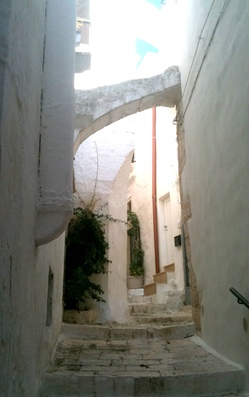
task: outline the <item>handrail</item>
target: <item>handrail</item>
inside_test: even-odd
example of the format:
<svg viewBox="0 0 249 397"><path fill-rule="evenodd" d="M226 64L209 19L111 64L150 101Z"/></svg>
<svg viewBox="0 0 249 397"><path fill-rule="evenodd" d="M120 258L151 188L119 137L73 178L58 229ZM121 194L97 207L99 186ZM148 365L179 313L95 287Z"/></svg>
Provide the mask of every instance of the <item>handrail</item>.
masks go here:
<svg viewBox="0 0 249 397"><path fill-rule="evenodd" d="M249 301L240 294L237 290L232 287L231 286L230 291L231 293L237 297L237 302L240 304L244 304L249 310Z"/></svg>

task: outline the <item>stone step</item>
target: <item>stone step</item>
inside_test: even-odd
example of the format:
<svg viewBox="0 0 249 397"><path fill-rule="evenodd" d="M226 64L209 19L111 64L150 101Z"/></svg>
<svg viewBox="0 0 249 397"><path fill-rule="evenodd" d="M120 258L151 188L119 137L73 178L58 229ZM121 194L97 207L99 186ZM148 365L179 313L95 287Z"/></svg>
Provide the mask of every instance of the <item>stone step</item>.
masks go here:
<svg viewBox="0 0 249 397"><path fill-rule="evenodd" d="M172 285L172 281L174 286L175 283L176 284L175 276L175 272L167 272L167 283L171 285Z"/></svg>
<svg viewBox="0 0 249 397"><path fill-rule="evenodd" d="M153 276L154 283L159 283L157 284L161 283L159 284L163 283L167 283L167 273L165 272L161 272L156 274Z"/></svg>
<svg viewBox="0 0 249 397"><path fill-rule="evenodd" d="M151 318L151 316L141 315L139 316L133 316L134 320L135 323L138 324L163 325L167 325L171 324L171 320L169 318L162 315L161 316L159 315L156 317ZM178 320L178 323L189 323L188 320L184 321L184 319L178 317L174 318L173 316L172 320L174 325Z"/></svg>
<svg viewBox="0 0 249 397"><path fill-rule="evenodd" d="M191 321L188 315L181 315L181 316L176 314L170 316L160 313L158 314L153 316L144 314L145 315L133 315L132 317L135 323L138 324L158 324L165 325L169 324L190 323Z"/></svg>
<svg viewBox="0 0 249 397"><path fill-rule="evenodd" d="M173 288L172 285L165 283L152 283L144 286L144 296L149 296L154 295L158 293L160 293L160 291L168 292L169 291L176 291L176 289L173 285Z"/></svg>
<svg viewBox="0 0 249 397"><path fill-rule="evenodd" d="M150 290L146 290L147 285L144 288L145 294L145 298L151 298L151 303L156 304L163 304L168 308L166 309L175 310L179 310L182 305L183 305L185 298L185 296L184 291L180 291L168 284L154 284L154 286L153 287L149 286ZM140 303L142 300L141 298ZM137 302L139 302L138 299Z"/></svg>
<svg viewBox="0 0 249 397"><path fill-rule="evenodd" d="M63 323L61 338L83 339L88 340L88 339L95 340L123 340L138 339L142 340L147 339L159 339L161 338L169 340L180 338L185 338L194 335L195 331L194 324L191 322L186 322L176 321L174 322L169 322L164 325L162 324L148 324L144 323L138 324L132 324L120 325L116 324L108 325L90 325L68 324Z"/></svg>
<svg viewBox="0 0 249 397"><path fill-rule="evenodd" d="M128 303L131 304L148 304L152 303L153 299L152 300L152 296L135 296L133 297L128 297Z"/></svg>
<svg viewBox="0 0 249 397"><path fill-rule="evenodd" d="M157 293L155 296L151 296L152 300L153 303L160 304L164 304L168 309L173 310L179 310L182 306L184 302L185 296L184 292L172 288L170 285L166 284L157 284Z"/></svg>
<svg viewBox="0 0 249 397"><path fill-rule="evenodd" d="M147 303L148 304L140 303L132 303L134 304L129 304L129 310L131 315L136 314L153 314L163 312L167 313L168 312L167 308L165 304L161 304Z"/></svg>
<svg viewBox="0 0 249 397"><path fill-rule="evenodd" d="M148 296L153 295L157 293L156 283L149 283L151 284L144 285L144 296Z"/></svg>
<svg viewBox="0 0 249 397"><path fill-rule="evenodd" d="M132 305L131 318L136 324L159 324L163 325L176 324L192 324L192 306L181 306L180 310L174 310L176 311L169 310L165 304L147 305L142 305L136 304L138 305Z"/></svg>
<svg viewBox="0 0 249 397"><path fill-rule="evenodd" d="M172 310L167 304L163 303L131 303L133 304L129 304L129 310L131 315L141 315L139 314L145 315L143 314L151 315L158 314L162 313L170 316L172 312L181 312L182 306L179 309L179 305L176 309ZM192 313L191 306L189 306L189 310L187 310L189 317L190 319L192 315ZM184 314L186 314L186 312L184 309Z"/></svg>
<svg viewBox="0 0 249 397"><path fill-rule="evenodd" d="M173 263L171 264L169 264L164 266L164 270L166 273L169 272L175 272L175 264Z"/></svg>
<svg viewBox="0 0 249 397"><path fill-rule="evenodd" d="M201 397L226 395L242 392L244 387L244 372L242 368L226 360L207 348L199 338L195 337L175 340L157 339L102 340L76 339L62 336L58 344L52 364L44 376L39 397L131 397L135 396L146 397L157 397L161 396L174 397Z"/></svg>
<svg viewBox="0 0 249 397"><path fill-rule="evenodd" d="M175 288L168 284L156 284L156 294L154 294L146 296L142 294L138 295L128 294L128 303L130 304L134 304L138 303L143 304L151 304L149 303L158 304L163 304L161 303L167 304L167 305L171 310L175 310L179 309L179 306L181 306L183 302L183 291L179 291L175 289Z"/></svg>
<svg viewBox="0 0 249 397"><path fill-rule="evenodd" d="M171 284L165 283L152 283L144 286L144 296L151 296L159 294L163 292L174 291L176 291L176 288L174 284L170 283Z"/></svg>
<svg viewBox="0 0 249 397"><path fill-rule="evenodd" d="M152 296L144 296L144 291L145 290L141 289L141 293L136 293L137 290L128 290L128 303L131 304L135 303L139 303L143 304L152 303ZM132 292L129 292L130 291Z"/></svg>

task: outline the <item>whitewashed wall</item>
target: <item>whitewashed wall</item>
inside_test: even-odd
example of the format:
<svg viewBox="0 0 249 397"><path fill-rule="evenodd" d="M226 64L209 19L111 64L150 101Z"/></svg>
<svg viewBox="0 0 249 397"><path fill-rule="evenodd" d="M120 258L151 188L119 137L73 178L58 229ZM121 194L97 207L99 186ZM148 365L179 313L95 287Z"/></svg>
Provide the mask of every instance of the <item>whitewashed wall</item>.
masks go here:
<svg viewBox="0 0 249 397"><path fill-rule="evenodd" d="M196 276L200 303L201 331L203 339L220 353L244 366L249 374L249 352L248 335L249 313L246 307L238 304L236 299L229 291L229 287L234 287L249 300L248 285L249 269L248 265L249 249L248 241L249 229L249 180L248 176L249 162L249 114L248 110L249 94L249 80L248 76L249 62L248 48L249 44L248 22L249 18L249 3L245 1L215 1L213 7L211 1L190 0L181 2L183 6L187 6L185 16L186 28L182 39L185 55L180 66L182 78L183 105L186 151L186 163L183 173L183 187L184 199L190 199L192 216L188 222L190 238L192 265Z"/></svg>
<svg viewBox="0 0 249 397"><path fill-rule="evenodd" d="M152 109L136 114L137 124L136 136L135 161L131 175L128 196L132 203L132 210L137 213L140 222L142 245L145 252L144 258L145 274L145 284L153 282L153 276L156 272L155 267L154 242L152 199ZM156 111L157 147L157 198L158 220L159 250L160 270L163 271L163 267L169 263L167 260L167 251L165 237L165 225L163 201L166 196L170 196L172 211L172 238L182 232L179 228L181 220L180 199L179 201L178 186L177 147L176 138L176 129L173 120L175 116L175 110L162 107L158 107ZM177 286L180 290L184 290L184 282L182 248L173 248L174 259L176 271L175 275Z"/></svg>
<svg viewBox="0 0 249 397"><path fill-rule="evenodd" d="M173 121L176 115L175 113L175 109L171 109L162 107L158 107L157 110L156 120L157 130L157 194L159 241L160 265L161 271L164 271L163 267L171 262L162 250L165 248L165 220L163 210L163 202L165 195L169 195L171 204L172 226L173 252L175 267L175 279L177 289L183 291L185 287L184 281L183 260L182 246L175 247L174 242L174 237L181 234L181 212L179 187L178 164L177 150L176 131L176 127Z"/></svg>
<svg viewBox="0 0 249 397"><path fill-rule="evenodd" d="M151 182L152 168L152 151L151 147L152 141L152 111L151 110L140 112L135 115L137 123L136 133L135 154L135 162L133 165L133 169L128 194L128 200L131 200L132 206L132 211L137 214L140 224L141 239L144 252L144 262L145 274L144 281L146 285L152 278L155 271L154 248L153 228L152 207L152 186Z"/></svg>
<svg viewBox="0 0 249 397"><path fill-rule="evenodd" d="M0 204L0 264L0 320L0 394L7 397L36 396L42 372L49 363L60 329L62 312L62 290L64 239L63 235L52 243L36 248L35 243L35 229L37 213L38 183L38 169L43 71L43 54L44 46L46 1L32 2L25 0L2 0L0 8L0 34L1 38L0 51L1 64L0 69ZM48 320L47 311L47 301L49 266L54 276L54 285L52 297L52 310ZM55 26L57 14L54 14ZM71 1L73 9L75 1Z"/></svg>

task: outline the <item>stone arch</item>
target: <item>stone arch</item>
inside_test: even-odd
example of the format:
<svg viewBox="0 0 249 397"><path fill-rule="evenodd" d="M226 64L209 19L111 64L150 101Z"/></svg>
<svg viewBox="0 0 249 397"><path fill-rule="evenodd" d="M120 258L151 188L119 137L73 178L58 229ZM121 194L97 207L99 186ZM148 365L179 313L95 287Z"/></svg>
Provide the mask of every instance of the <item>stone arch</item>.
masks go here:
<svg viewBox="0 0 249 397"><path fill-rule="evenodd" d="M76 133L74 145L74 153L76 153L81 143L91 135L97 131L102 129L106 126L120 119L143 110L158 106L174 107L181 100L180 72L176 66L172 66L161 74L148 78L132 80L113 85L100 87L90 90L76 90L76 112L75 125Z"/></svg>
<svg viewBox="0 0 249 397"><path fill-rule="evenodd" d="M114 85L99 87L92 90L83 91L78 89L76 92L76 108L74 153L76 154L80 145L92 135L99 131L99 135L105 134L102 130L109 125L121 119L141 111L157 106L174 107L180 101L181 97L180 74L178 68L174 66L168 69L162 74L148 78L128 81ZM123 224L115 223L109 226L107 231L109 240L110 247L115 264L106 278L102 280L106 295L107 307L100 305L99 310L99 321L111 321L124 322L127 316L128 304L126 299L123 299L127 292L126 287L127 265L126 260L123 260L124 255L120 255L120 251L126 252L127 250L112 243L117 235L121 236L120 241L124 243L127 231ZM103 194L108 196L108 209L114 218L123 219L127 210L126 206L127 198L129 168L131 161L133 150L130 148L123 158L116 171L112 181L100 180L98 186L103 190ZM85 177L89 187L89 179L88 164L83 165L84 172L88 173ZM117 298L117 290L113 288L114 284L119 289L120 295L120 302ZM86 163L90 151L86 149L84 159ZM121 139L117 144L117 150L120 151ZM108 151L105 149L104 155L108 156ZM95 172L91 181L94 182ZM111 139L111 144L113 144L115 139ZM127 180L127 186L123 181ZM122 200L119 198L122 193ZM107 160L104 164L108 164Z"/></svg>

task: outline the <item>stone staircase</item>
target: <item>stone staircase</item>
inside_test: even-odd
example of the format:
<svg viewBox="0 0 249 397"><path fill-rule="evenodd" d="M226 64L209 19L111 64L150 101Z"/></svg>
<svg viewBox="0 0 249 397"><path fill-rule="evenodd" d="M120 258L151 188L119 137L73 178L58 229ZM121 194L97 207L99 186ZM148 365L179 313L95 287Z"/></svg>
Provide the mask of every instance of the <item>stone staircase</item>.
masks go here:
<svg viewBox="0 0 249 397"><path fill-rule="evenodd" d="M44 375L39 397L139 397L153 397L164 396L171 397L238 396L244 388L244 372L242 368L224 359L206 347L200 339L194 335L194 328L191 317L191 311L189 307L183 307L180 311L174 312L152 303L146 296L148 309L138 296L130 303L131 317L130 323L123 325L113 324L91 325L63 324L62 330L52 362L50 366Z"/></svg>
<svg viewBox="0 0 249 397"><path fill-rule="evenodd" d="M175 263L164 266L164 271L154 275L153 278L153 283L148 284L144 286L144 296L151 296L153 303L166 303L170 308L175 309L179 309L179 307L182 303L182 291L177 290L176 286L175 277Z"/></svg>
<svg viewBox="0 0 249 397"><path fill-rule="evenodd" d="M131 322L138 324L144 324L155 323L165 325L171 323L181 324L182 326L187 324L193 327L192 316L192 310L191 306L184 306L181 301L180 305L178 301L176 306L173 302L161 303L155 303L156 301L153 296L144 296L144 289L138 289L136 290L129 290L128 295L129 309ZM192 331L194 334L194 328Z"/></svg>

